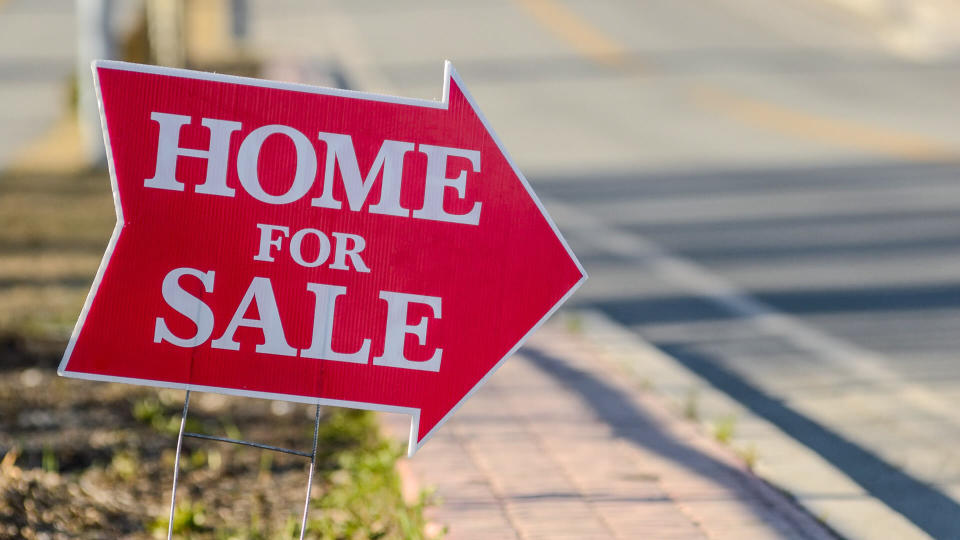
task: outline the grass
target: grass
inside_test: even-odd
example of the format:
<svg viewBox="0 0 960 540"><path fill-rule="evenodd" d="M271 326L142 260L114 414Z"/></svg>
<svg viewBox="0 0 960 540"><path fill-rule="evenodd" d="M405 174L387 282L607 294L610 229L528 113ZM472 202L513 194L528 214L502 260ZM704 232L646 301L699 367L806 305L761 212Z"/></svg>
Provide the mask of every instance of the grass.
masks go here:
<svg viewBox="0 0 960 540"><path fill-rule="evenodd" d="M337 409L322 430L320 441L338 447L348 440L357 441L343 449L323 456L328 462L321 479L323 494L315 503L316 510L308 523L307 531L325 539L356 538L386 538L422 539L425 522L422 511L429 501L429 496L424 492L414 504L407 504L400 495L402 486L394 465L404 449L396 442L383 440L379 435L375 417L368 411ZM331 461L337 466L329 467Z"/></svg>
<svg viewBox="0 0 960 540"><path fill-rule="evenodd" d="M42 463L41 467L44 472L53 473L55 474L59 472L59 462L57 457L52 448L48 445L43 447L42 456Z"/></svg>
<svg viewBox="0 0 960 540"><path fill-rule="evenodd" d="M172 529L174 534L183 537L191 537L201 533L209 532L211 530L205 524L207 520L206 515L206 509L203 504L190 501L184 501L179 504L175 510ZM148 526L154 537L158 537L163 538L169 529L169 518L158 518Z"/></svg>

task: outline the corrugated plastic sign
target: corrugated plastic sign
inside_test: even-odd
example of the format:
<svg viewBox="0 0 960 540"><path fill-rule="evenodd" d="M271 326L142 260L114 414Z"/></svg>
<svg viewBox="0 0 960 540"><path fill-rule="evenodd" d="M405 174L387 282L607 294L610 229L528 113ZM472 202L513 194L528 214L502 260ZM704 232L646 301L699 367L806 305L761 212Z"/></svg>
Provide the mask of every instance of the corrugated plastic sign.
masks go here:
<svg viewBox="0 0 960 540"><path fill-rule="evenodd" d="M410 454L585 280L585 273L448 62L442 102L433 102L100 60L94 64L118 223L59 369L66 376L407 413L413 415Z"/></svg>

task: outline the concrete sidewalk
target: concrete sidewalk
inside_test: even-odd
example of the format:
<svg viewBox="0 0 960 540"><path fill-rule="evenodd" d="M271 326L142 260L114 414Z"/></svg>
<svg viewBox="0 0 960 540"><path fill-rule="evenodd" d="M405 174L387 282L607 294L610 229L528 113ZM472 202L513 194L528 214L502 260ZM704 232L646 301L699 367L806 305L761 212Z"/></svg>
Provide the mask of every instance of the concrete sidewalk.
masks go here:
<svg viewBox="0 0 960 540"><path fill-rule="evenodd" d="M440 504L428 510L428 519L449 529L449 539L524 538L737 538L831 538L835 537L784 495L762 482L727 448L701 433L698 426L669 412L659 400L638 386L624 369L593 353L585 342L553 322L539 331L412 459L403 462L406 487L434 489ZM384 421L388 432L404 441L408 431L407 417L390 416Z"/></svg>

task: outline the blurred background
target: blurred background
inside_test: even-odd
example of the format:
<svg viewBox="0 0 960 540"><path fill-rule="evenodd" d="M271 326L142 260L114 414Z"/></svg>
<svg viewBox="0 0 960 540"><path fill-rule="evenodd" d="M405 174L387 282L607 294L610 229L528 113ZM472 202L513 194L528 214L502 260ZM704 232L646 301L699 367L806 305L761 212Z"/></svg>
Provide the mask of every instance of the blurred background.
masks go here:
<svg viewBox="0 0 960 540"><path fill-rule="evenodd" d="M114 216L89 68L93 58L111 58L430 99L441 97L443 60L450 59L592 277L564 310L571 331L587 331L599 319L658 349L699 381L694 388L672 388L648 373L646 383L678 401L692 420L739 419L730 444L749 450L757 471L835 527L854 531L865 519L863 500L877 501L926 535L960 538L960 239L960 1L954 0L509 0L469 1L115 0L0 0L0 455L0 523L0 538L19 538L23 527L68 522L93 538L98 522L113 523L104 537L148 534L162 517L171 464L168 420L179 416L180 394L56 379L55 368L113 227ZM251 498L232 514L213 503L183 507L184 528L206 535L217 522L237 523L237 538L291 528L287 510L296 506L303 470L297 461L260 464L258 454L221 448L215 457L197 447L194 483L231 493L229 470L245 478ZM307 443L311 410L212 397L197 407L199 421L212 432L282 423L291 445ZM336 472L359 462L389 470L396 456L392 445L377 439L370 417L326 415L332 442L323 494L336 484ZM416 525L423 501L405 502L389 481L385 486L352 486L349 497L377 493L388 516L405 515ZM796 467L782 440L803 448L834 471L820 476ZM698 388L709 388L730 399L722 412L697 401ZM266 505L264 496L277 481L291 482L289 501ZM82 515L62 514L66 487L87 502ZM395 538L413 535L392 517L378 525ZM346 526L351 518L325 515L311 530ZM754 420L775 426L776 436L749 430ZM140 484L132 479L143 466L154 472Z"/></svg>

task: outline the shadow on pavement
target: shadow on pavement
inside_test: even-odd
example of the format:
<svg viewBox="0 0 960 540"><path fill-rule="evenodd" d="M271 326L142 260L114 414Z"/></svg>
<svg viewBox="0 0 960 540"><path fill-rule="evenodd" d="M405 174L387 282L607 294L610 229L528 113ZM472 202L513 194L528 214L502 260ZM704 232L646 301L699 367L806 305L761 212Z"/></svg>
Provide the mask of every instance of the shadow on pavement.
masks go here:
<svg viewBox="0 0 960 540"><path fill-rule="evenodd" d="M753 482L760 481L743 470L731 466L708 455L664 432L658 424L643 411L635 406L629 396L588 373L530 346L523 348L524 355L534 366L553 377L565 387L582 398L584 402L602 421L611 426L616 436L654 452L671 460L701 476L709 479L729 492L729 499L743 498L743 494L748 493L763 504L766 495L759 493ZM780 514L785 519L790 520L791 516ZM764 506L768 512L770 507Z"/></svg>
<svg viewBox="0 0 960 540"><path fill-rule="evenodd" d="M731 396L757 415L776 425L788 435L815 452L842 471L869 493L905 517L934 538L960 538L960 505L935 487L916 479L891 465L873 453L792 409L783 402L767 394L709 357L681 344L661 344L660 348L716 387Z"/></svg>
<svg viewBox="0 0 960 540"><path fill-rule="evenodd" d="M608 171L600 173L544 175L533 180L534 187L548 202L555 199L601 219L618 231L648 241L725 279L757 301L800 318L813 329L890 357L889 366L906 378L924 377L942 384L958 380L955 360L960 326L960 284L956 273L960 242L960 193L956 182L960 165L956 161L926 162L868 160L838 164L799 163L773 167L650 171ZM937 487L884 460L882 449L861 446L846 432L819 423L776 396L772 389L791 376L813 388L849 388L864 383L786 337L760 332L719 298L699 293L694 285L649 272L640 247L636 258L593 247L592 238L573 229L568 237L594 279L608 279L593 298L589 286L573 302L596 309L642 335L695 373L830 462L868 492L935 538L960 538L960 504ZM596 381L581 384L585 399L605 418L617 417ZM585 376L541 357L537 365L566 378ZM904 446L925 444L867 427L861 430ZM661 440L633 439L668 454L677 451ZM946 434L932 431L929 441L941 436L944 454L951 452ZM872 397L881 401L887 397L880 391Z"/></svg>

